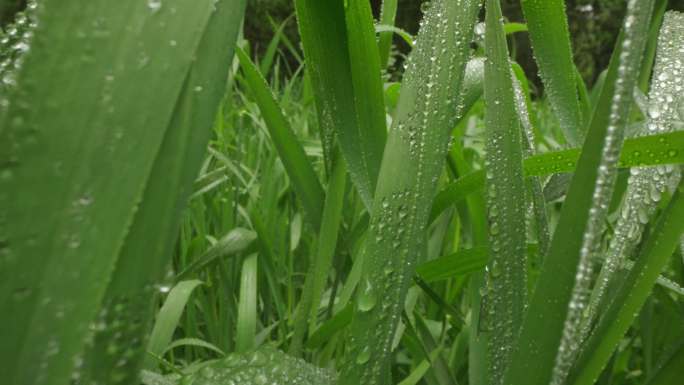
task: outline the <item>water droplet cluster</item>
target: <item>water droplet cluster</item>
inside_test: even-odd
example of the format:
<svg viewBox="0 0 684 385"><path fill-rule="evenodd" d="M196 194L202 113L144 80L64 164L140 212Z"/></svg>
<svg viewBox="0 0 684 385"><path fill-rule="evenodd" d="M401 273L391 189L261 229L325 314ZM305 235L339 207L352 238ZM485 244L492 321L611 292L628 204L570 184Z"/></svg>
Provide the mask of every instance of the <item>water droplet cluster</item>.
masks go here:
<svg viewBox="0 0 684 385"><path fill-rule="evenodd" d="M618 161L625 134L625 130L633 99L633 90L636 85L639 67L646 40L644 30L648 27L653 5L652 1L629 0L627 7L627 12L624 22L624 38L621 44L614 94L612 100L608 124L593 194L593 201L589 211L587 226L583 235L583 240L571 298L569 304L559 349L552 377L552 385L560 385L564 382L582 343L582 325L585 318L590 297L592 280L594 279L593 264L601 243L603 228L615 182Z"/></svg>
<svg viewBox="0 0 684 385"><path fill-rule="evenodd" d="M33 36L33 32L37 24L37 17L36 15L38 6L35 0L29 0L24 11L17 13L15 16L14 22L7 26L3 32L0 28L0 111L7 108L9 103L8 94L16 84L18 74L23 64L25 55L29 52Z"/></svg>

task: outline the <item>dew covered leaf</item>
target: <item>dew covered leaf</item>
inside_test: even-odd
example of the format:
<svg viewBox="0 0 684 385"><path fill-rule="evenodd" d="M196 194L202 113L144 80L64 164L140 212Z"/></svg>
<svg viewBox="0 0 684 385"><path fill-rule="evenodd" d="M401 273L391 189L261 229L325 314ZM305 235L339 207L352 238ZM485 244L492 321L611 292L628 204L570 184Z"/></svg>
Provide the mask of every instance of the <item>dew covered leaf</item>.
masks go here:
<svg viewBox="0 0 684 385"><path fill-rule="evenodd" d="M165 151L185 152L184 130L195 123L208 128L218 103L211 92L197 97L210 111L208 125L195 115L181 115L176 108L192 106L186 100L195 90L185 88L196 80L192 63L201 63L207 53L199 51L217 4L181 0L165 1L163 7L152 7L138 0L104 1L43 0L36 9L38 22L31 44L16 75L16 87L7 94L0 111L0 233L3 237L2 272L13 271L1 281L0 307L5 316L0 354L4 362L3 376L8 383L62 384L80 375L83 349L100 323L93 323L131 224L137 222L138 203L145 200L153 171ZM166 236L177 223L187 174L192 182L196 169L183 171L184 162L171 172L178 179L165 186L180 195L165 194L161 200L163 216L153 215L152 229L158 230L160 239L148 240L148 246L162 244L148 264L142 263L127 287L139 294L142 285L150 292L149 281L161 273L158 263L165 261ZM132 371L125 359L122 373L110 378L110 359L97 362L111 384L126 378ZM235 34L220 32L210 38L221 47L211 54L225 56ZM230 6L238 17L239 3L224 1L218 4ZM130 339L126 341L140 347L143 341ZM137 334L143 321L130 327ZM143 296L147 312L151 298ZM211 75L228 71L225 66ZM220 28L232 28L235 24L227 23ZM129 345L133 358L139 354ZM167 142L168 135L173 135L173 144ZM183 120L170 124L176 118Z"/></svg>
<svg viewBox="0 0 684 385"><path fill-rule="evenodd" d="M408 287L411 282L419 255L423 253L425 231L436 182L443 168L449 133L458 118L462 80L469 54L469 46L479 2L471 0L447 1L432 1L420 29L415 48L410 55L392 128L389 134L372 207L370 230L366 239L363 274L360 280L350 335L350 351L342 370L341 385L385 384L389 366L390 351Z"/></svg>
<svg viewBox="0 0 684 385"><path fill-rule="evenodd" d="M336 385L337 376L333 371L316 367L303 360L288 355L270 346L263 346L256 350L245 354L233 354L204 366L196 372L185 376L173 382L174 384L193 385L225 385L229 384L250 385L264 385L268 384L291 385ZM176 379L177 375L171 378Z"/></svg>

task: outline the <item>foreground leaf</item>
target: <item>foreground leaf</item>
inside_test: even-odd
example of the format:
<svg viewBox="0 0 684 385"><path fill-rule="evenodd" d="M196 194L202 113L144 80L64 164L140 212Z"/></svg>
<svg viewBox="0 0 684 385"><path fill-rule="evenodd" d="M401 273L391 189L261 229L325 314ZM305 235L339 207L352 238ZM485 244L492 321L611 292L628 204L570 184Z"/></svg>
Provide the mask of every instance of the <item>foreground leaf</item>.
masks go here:
<svg viewBox="0 0 684 385"><path fill-rule="evenodd" d="M17 89L9 94L9 106L0 111L0 232L3 236L0 294L1 312L6 315L1 335L0 356L4 363L2 377L9 383L34 384L63 384L80 372L74 370L83 359L81 352L96 324L92 325L139 202L143 197L172 121L195 59L201 62L204 57L198 52L211 16L216 12L215 4L180 0L166 2L164 8L150 8L146 2L127 0L116 2L104 1L46 0L39 3L37 27L30 49L17 76ZM155 250L155 261L139 270L148 283L147 272L156 271L158 262L163 260ZM220 47L231 47L231 33L221 33ZM209 98L203 101L213 114L217 100ZM131 373L127 370L109 380L114 384ZM175 196L170 199L172 208L178 202ZM137 278L131 288L139 289ZM133 345L131 358L138 355ZM159 224L174 224L161 219Z"/></svg>

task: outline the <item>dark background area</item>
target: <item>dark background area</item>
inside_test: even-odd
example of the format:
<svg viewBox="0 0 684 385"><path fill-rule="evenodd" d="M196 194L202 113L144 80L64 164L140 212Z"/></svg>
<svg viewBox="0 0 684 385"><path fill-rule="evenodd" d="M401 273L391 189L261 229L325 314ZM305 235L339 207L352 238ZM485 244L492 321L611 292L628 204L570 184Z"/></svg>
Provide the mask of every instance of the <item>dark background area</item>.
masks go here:
<svg viewBox="0 0 684 385"><path fill-rule="evenodd" d="M586 82L591 85L602 69L606 67L623 17L626 0L566 0L569 23L573 46L575 62ZM256 52L263 52L272 38L274 31L287 18L284 30L288 38L297 45L298 39L296 21L294 17L293 0L249 0L245 22L245 36L251 43ZM541 85L537 75L537 69L533 59L527 34L518 32L512 39L511 43L514 48L516 60L520 63L539 89ZM399 9L396 21L397 26L413 34L416 33L421 15L421 3L425 0L399 0ZM13 14L24 7L26 0L0 0L0 18L3 26L12 20ZM524 22L519 0L503 0L503 10L507 19L511 21ZM668 8L684 11L684 0L670 0ZM409 47L400 39L394 38L399 52L407 52ZM382 0L371 0L377 18ZM294 64L294 58L283 51L286 60Z"/></svg>

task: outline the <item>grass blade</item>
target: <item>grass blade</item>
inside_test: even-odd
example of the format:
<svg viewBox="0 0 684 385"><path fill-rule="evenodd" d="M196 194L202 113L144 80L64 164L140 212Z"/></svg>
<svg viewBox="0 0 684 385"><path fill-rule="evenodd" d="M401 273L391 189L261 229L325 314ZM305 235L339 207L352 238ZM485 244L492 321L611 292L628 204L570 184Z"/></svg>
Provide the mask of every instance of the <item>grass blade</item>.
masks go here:
<svg viewBox="0 0 684 385"><path fill-rule="evenodd" d="M295 320L294 333L289 354L298 355L305 334L310 334L315 327L321 300L332 264L336 248L344 203L344 197L346 181L346 168L341 156L335 163L329 184L324 208L322 216L322 225L320 230L316 252L305 281L304 289Z"/></svg>
<svg viewBox="0 0 684 385"><path fill-rule="evenodd" d="M106 327L95 334L93 347L86 352L86 368L81 379L123 384L135 381L141 360L144 356L145 339L153 314L151 306L153 298L151 289L163 277L177 234L183 211L202 160L211 132L210 128L225 90L224 81L228 76L228 66L233 57L233 49L241 23L245 2L224 0L217 3L197 50L198 59L191 68L167 132L152 169L141 203L138 207L108 287L97 322ZM126 365L122 365L121 356L127 354ZM113 347L118 347L118 353L113 353Z"/></svg>
<svg viewBox="0 0 684 385"><path fill-rule="evenodd" d="M271 90L255 65L243 50L238 47L237 53L244 76L265 120L271 137L291 181L294 189L298 196L308 219L314 228L319 228L321 221L321 211L323 207L324 193L315 171L308 160L301 145L298 141L283 113L277 103Z"/></svg>
<svg viewBox="0 0 684 385"><path fill-rule="evenodd" d="M563 132L570 145L580 145L585 133L581 132L581 112L578 98L576 82L576 71L573 59L567 20L565 13L565 5L563 0L522 0L521 3L524 14L527 20L529 35L549 101L555 113L558 117Z"/></svg>
<svg viewBox="0 0 684 385"><path fill-rule="evenodd" d="M679 131L665 134L659 134L626 140L620 155L619 168L627 168L641 166L675 165L684 163L684 132ZM524 162L525 176L541 176L559 173L565 173L574 171L580 159L581 153L579 149L565 150L545 153L527 158ZM485 171L476 171L467 174L446 186L443 190L438 193L434 200L430 216L430 223L447 208L474 193L484 188L485 178Z"/></svg>
<svg viewBox="0 0 684 385"><path fill-rule="evenodd" d="M362 146L360 155L364 157L366 177L370 184L368 193L359 192L366 206L370 209L386 141L387 133L383 83L381 77L381 65L373 22L373 17L369 2L365 0L348 0L345 10L345 16L347 32L351 75L354 94L354 102L357 121L358 139L366 141ZM359 157L356 153L345 153L344 146L340 145L349 164L351 157ZM337 131L338 138L342 141L344 137L350 135Z"/></svg>
<svg viewBox="0 0 684 385"><path fill-rule="evenodd" d="M336 135L354 184L366 207L370 207L385 144L386 133L382 87L380 76L379 55L367 2L352 0L345 9L343 2L328 3L315 0L296 0L295 3L301 36L309 71L314 89L316 107L323 137ZM332 51L329 47L338 47Z"/></svg>
<svg viewBox="0 0 684 385"><path fill-rule="evenodd" d="M361 280L351 332L349 360L342 369L341 384L380 384L386 382L390 349L407 290L413 276L417 257L422 251L434 182L440 173L446 152L448 134L455 122L454 109L457 105L464 72L468 57L469 44L478 5L477 1L438 1L433 2L419 33L418 42L410 58L403 84L394 124L389 136L374 200L370 230L366 243L364 276Z"/></svg>
<svg viewBox="0 0 684 385"><path fill-rule="evenodd" d="M380 56L380 64L383 68L387 66L392 47L393 33L392 31L388 31L379 33L379 39L378 44ZM379 24L394 27L398 4L398 0L383 0L382 4Z"/></svg>
<svg viewBox="0 0 684 385"><path fill-rule="evenodd" d="M461 250L451 255L442 257L423 263L417 267L416 272L425 282L432 282L452 278L460 275L464 275L481 269L485 267L490 257L488 248L484 247L476 247L474 248Z"/></svg>
<svg viewBox="0 0 684 385"><path fill-rule="evenodd" d="M489 262L485 285L487 292L483 297L486 313L479 315L489 327L489 375L491 384L501 384L517 332L522 322L524 308L526 304L527 281L525 216L526 210L521 127L515 104L515 92L505 34L503 30L502 17L499 0L486 0L486 31L485 38L486 54L484 91L485 101L486 146L485 169L486 175L487 215L489 226L489 244L491 258Z"/></svg>
<svg viewBox="0 0 684 385"><path fill-rule="evenodd" d="M622 44L619 58L614 56L599 104L595 111L580 159L547 257L544 264L519 337L524 343L518 344L505 378L505 384L547 385L551 380L553 371L555 380L563 377L566 354L574 354L572 349L565 348L575 334L577 311L582 309L584 286L589 278L587 274L589 256L596 246L607 208L606 199L610 198L614 182L616 168L623 139L625 122L631 106L633 88L636 83L645 41L642 29L648 27L653 1L630 1L626 23L625 38ZM553 362L558 354L556 367ZM576 307L568 309L570 303ZM559 352L561 344L565 349Z"/></svg>
<svg viewBox="0 0 684 385"><path fill-rule="evenodd" d="M587 342L574 370L575 375L567 382L574 385L588 385L593 384L613 352L633 321L649 295L661 272L670 259L684 231L684 183L681 182L670 203L659 219L652 234L646 242L635 264L625 281L622 285Z"/></svg>
<svg viewBox="0 0 684 385"><path fill-rule="evenodd" d="M162 356L171 342L174 331L178 325L181 316L193 291L203 283L198 280L191 280L189 281L182 281L175 285L168 295L163 305L159 311L157 318L151 333L147 347L147 351L156 356ZM154 369L155 361L154 357L147 355L145 362L145 367L150 370Z"/></svg>
<svg viewBox="0 0 684 385"><path fill-rule="evenodd" d="M684 343L682 343L672 356L668 360L656 373L650 380L645 383L647 385L665 385L674 384L681 379L681 368L684 367Z"/></svg>
<svg viewBox="0 0 684 385"><path fill-rule="evenodd" d="M252 254L245 259L242 265L238 307L236 338L235 351L241 353L246 352L253 348L256 333L257 319L257 299L258 295L257 288L257 254Z"/></svg>
<svg viewBox="0 0 684 385"><path fill-rule="evenodd" d="M616 225L611 243L596 284L592 292L584 323L588 326L598 312L605 293L617 270L636 247L646 224L655 212L663 194L667 191L671 178L679 179L679 170L671 166L660 166L656 168L641 167L632 169L620 216ZM652 81L650 96L649 118L646 131L639 134L668 132L676 128L673 123L678 118L676 108L682 99L677 89L684 89L684 78L677 63L684 61L684 15L673 11L666 14L659 39L655 68L657 75Z"/></svg>
<svg viewBox="0 0 684 385"><path fill-rule="evenodd" d="M39 21L31 47L16 78L17 90L10 92L0 112L1 174L0 204L2 221L0 232L8 238L2 270L15 272L2 281L2 312L9 315L3 328L0 355L4 361L3 378L10 383L31 383L59 384L68 382L88 334L88 325L94 319L127 232L157 156L207 25L214 10L211 4L199 5L188 1L174 0L175 13L166 8L155 11L138 1L108 2L50 1L41 1L37 10ZM29 213L49 213L37 224ZM112 49L95 49L104 45ZM106 19L106 24L93 22Z"/></svg>

